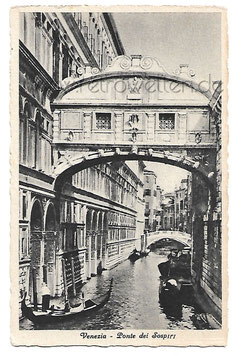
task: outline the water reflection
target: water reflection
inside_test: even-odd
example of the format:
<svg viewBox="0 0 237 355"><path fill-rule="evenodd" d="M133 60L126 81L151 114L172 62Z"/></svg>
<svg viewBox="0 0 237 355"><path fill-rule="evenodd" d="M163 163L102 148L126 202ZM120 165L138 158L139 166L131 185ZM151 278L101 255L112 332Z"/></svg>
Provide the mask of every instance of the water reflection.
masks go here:
<svg viewBox="0 0 237 355"><path fill-rule="evenodd" d="M196 329L191 318L196 313L200 312L194 304L192 294L188 295L182 304L176 304L172 307L166 307L160 304L159 297L160 275L158 271L157 264L167 260L167 252L163 250L156 249L147 256L133 263L128 260L109 271L104 271L102 275L93 278L82 288L87 298L91 298L104 293L107 289L111 276L115 279L112 294L108 303L101 309L92 314L88 315L83 318L77 319L61 324L44 326L44 329L96 329L94 330L107 329ZM20 329L43 329L35 326L29 320L24 320L20 322Z"/></svg>

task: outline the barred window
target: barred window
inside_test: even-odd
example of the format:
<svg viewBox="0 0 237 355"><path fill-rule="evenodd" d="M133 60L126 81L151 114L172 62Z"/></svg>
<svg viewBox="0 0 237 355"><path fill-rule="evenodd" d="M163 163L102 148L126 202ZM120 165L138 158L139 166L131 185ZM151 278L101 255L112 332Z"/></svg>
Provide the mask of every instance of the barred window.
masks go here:
<svg viewBox="0 0 237 355"><path fill-rule="evenodd" d="M163 130L171 130L175 129L175 114L173 113L163 113L159 114L159 128Z"/></svg>
<svg viewBox="0 0 237 355"><path fill-rule="evenodd" d="M145 189L144 192L144 196L151 196L151 190L149 189Z"/></svg>
<svg viewBox="0 0 237 355"><path fill-rule="evenodd" d="M106 113L102 112L104 113L96 113L96 128L102 130L107 130L111 129L111 113Z"/></svg>

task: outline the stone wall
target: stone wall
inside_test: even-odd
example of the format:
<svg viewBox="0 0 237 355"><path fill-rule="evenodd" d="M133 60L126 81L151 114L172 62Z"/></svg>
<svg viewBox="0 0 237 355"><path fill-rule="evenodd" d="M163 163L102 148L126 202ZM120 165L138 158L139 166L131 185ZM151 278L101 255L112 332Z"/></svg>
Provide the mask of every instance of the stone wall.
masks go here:
<svg viewBox="0 0 237 355"><path fill-rule="evenodd" d="M193 218L193 260L192 271L193 279L196 290L201 292L206 305L208 305L208 311L213 313L221 323L222 309L222 224L222 174L221 125L221 107L220 86L215 93L210 104L212 110L211 114L216 126L217 145L216 146L216 170L214 173L214 190L209 191L208 199L205 197L206 205L206 213L203 209L203 214L199 214L198 219L196 213ZM193 209L197 208L198 200L196 195L195 197L195 186L193 186Z"/></svg>

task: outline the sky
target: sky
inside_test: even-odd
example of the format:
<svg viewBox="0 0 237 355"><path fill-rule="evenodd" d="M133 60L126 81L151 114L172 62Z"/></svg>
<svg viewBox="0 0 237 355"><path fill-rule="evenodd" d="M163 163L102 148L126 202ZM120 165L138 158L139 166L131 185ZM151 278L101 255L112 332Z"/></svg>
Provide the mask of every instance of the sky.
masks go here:
<svg viewBox="0 0 237 355"><path fill-rule="evenodd" d="M189 64L189 67L194 70L196 74L194 80L198 82L202 80L213 81L221 79L221 19L220 14L216 13L130 13L113 13L113 15L119 34L127 55L138 54L149 56L156 57L168 72L171 74L179 67L179 64ZM187 176L187 171L176 167L159 163L145 162L147 169L153 170L157 175L157 181L161 188L166 192L171 192L179 185L181 180Z"/></svg>
<svg viewBox="0 0 237 355"><path fill-rule="evenodd" d="M183 169L162 163L150 162L144 162L147 170L151 170L155 172L157 176L157 185L158 185L163 189L165 193L168 192L172 192L177 188L181 185L180 184L181 180L187 177L188 172L184 169Z"/></svg>
<svg viewBox="0 0 237 355"><path fill-rule="evenodd" d="M164 13L130 13L113 13L113 15L119 34L127 55L138 54L151 56L157 58L169 73L173 73L179 66L179 64L189 64L189 67L195 71L196 75L196 81L209 79L209 73L211 76L211 80L221 80L221 43L220 39L221 33L221 16L217 13L174 13L168 12Z"/></svg>

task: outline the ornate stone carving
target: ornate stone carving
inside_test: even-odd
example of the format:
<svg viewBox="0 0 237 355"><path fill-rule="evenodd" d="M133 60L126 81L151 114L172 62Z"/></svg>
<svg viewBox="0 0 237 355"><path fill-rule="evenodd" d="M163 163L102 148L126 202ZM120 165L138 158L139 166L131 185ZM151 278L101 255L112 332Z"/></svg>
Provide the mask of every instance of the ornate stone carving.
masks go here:
<svg viewBox="0 0 237 355"><path fill-rule="evenodd" d="M135 146L133 146L131 150L131 153L134 154L138 154L138 148Z"/></svg>
<svg viewBox="0 0 237 355"><path fill-rule="evenodd" d="M58 151L58 165L65 163L67 163L71 165L72 163L71 164L72 156L66 151L62 152Z"/></svg>
<svg viewBox="0 0 237 355"><path fill-rule="evenodd" d="M201 143L202 139L201 133L199 132L198 131L195 135L195 140L196 144L197 144Z"/></svg>
<svg viewBox="0 0 237 355"><path fill-rule="evenodd" d="M159 72L168 73L165 69L156 58L154 58L147 56L144 57L140 56L117 56L112 62L105 70L105 72L110 72L122 70L129 71L138 71L142 72L146 71Z"/></svg>
<svg viewBox="0 0 237 355"><path fill-rule="evenodd" d="M127 56L123 56L120 62L120 66L123 70L127 70L131 68L132 62L131 63L131 58Z"/></svg>
<svg viewBox="0 0 237 355"><path fill-rule="evenodd" d="M130 131L131 129L132 134L132 138L131 138L134 143L137 139L137 134L139 127L138 128L139 118L137 114L132 114L131 116L130 114L129 122L128 122L131 128Z"/></svg>
<svg viewBox="0 0 237 355"><path fill-rule="evenodd" d="M147 57L142 57L140 63L141 68L145 70L147 70L151 68L153 64L153 58L146 56Z"/></svg>
<svg viewBox="0 0 237 355"><path fill-rule="evenodd" d="M74 135L72 131L69 131L68 135L65 139L65 140L70 141L72 141L74 139Z"/></svg>
<svg viewBox="0 0 237 355"><path fill-rule="evenodd" d="M189 65L187 64L180 64L179 68L174 71L175 76L176 75L183 76L183 75L192 78L195 76L195 73L193 69L189 69Z"/></svg>
<svg viewBox="0 0 237 355"><path fill-rule="evenodd" d="M194 159L200 163L204 164L206 166L210 165L209 164L208 162L209 154L203 154L199 153L199 154L194 156Z"/></svg>
<svg viewBox="0 0 237 355"><path fill-rule="evenodd" d="M98 153L100 157L103 157L105 152L104 151L103 149L98 149Z"/></svg>
<svg viewBox="0 0 237 355"><path fill-rule="evenodd" d="M96 67L95 67L91 69L91 73L92 75L96 75L100 73L100 70Z"/></svg>
<svg viewBox="0 0 237 355"><path fill-rule="evenodd" d="M130 94L140 94L141 86L142 79L141 78L133 77L135 78L130 78L128 82L128 90Z"/></svg>

